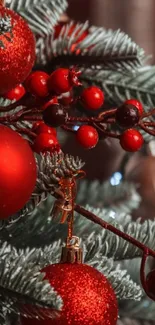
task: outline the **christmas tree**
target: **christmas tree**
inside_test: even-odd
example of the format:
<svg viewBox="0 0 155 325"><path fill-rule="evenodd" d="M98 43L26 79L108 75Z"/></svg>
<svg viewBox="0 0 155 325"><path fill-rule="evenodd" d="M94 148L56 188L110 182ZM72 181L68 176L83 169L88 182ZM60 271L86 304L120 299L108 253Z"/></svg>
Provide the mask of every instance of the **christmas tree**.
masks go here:
<svg viewBox="0 0 155 325"><path fill-rule="evenodd" d="M154 220L135 218L135 212L139 207L142 200L136 184L128 182L125 176L126 164L137 150L146 155L147 149L151 150L155 134L154 108L155 100L154 81L155 67L146 65L146 57L144 51L125 34L120 31L107 30L101 27L90 26L89 21L83 24L68 19L62 22L61 18L68 5L67 0L33 0L29 1L17 0L0 1L0 184L0 325L80 325L107 325L152 324L155 318L154 307L155 294L154 283L155 274L154 265L154 242L155 224ZM112 148L116 145L124 149L123 158L117 171L107 181L94 180L104 160L104 143ZM80 146L88 159L85 163L78 155ZM103 154L95 156L97 145ZM90 152L94 153L95 160L91 160ZM87 167L87 162L91 168L89 173Z"/></svg>

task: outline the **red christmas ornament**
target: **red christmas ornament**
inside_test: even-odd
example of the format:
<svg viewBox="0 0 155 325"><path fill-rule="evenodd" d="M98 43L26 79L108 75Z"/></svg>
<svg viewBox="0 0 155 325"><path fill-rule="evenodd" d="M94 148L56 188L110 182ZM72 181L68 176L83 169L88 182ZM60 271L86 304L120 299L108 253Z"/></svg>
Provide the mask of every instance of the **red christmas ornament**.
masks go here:
<svg viewBox="0 0 155 325"><path fill-rule="evenodd" d="M20 136L19 134L7 127L1 125L0 128L0 186L0 218L4 219L14 214L22 208L23 208L29 199L34 189L36 181L36 165L34 155L27 141Z"/></svg>
<svg viewBox="0 0 155 325"><path fill-rule="evenodd" d="M36 71L31 74L30 74L25 83L25 86L27 90L28 91L32 94L38 97L46 97L49 93L47 86L47 80L49 79L49 75L46 73L42 71Z"/></svg>
<svg viewBox="0 0 155 325"><path fill-rule="evenodd" d="M106 277L95 269L85 264L55 264L47 267L42 271L46 273L46 279L48 279L52 287L61 295L64 304L61 312L60 317L54 319L38 320L23 318L21 321L22 325L93 325L116 325L118 313L117 300L114 291Z"/></svg>
<svg viewBox="0 0 155 325"><path fill-rule="evenodd" d="M155 269L153 269L153 270L149 272L146 278L146 282L148 291L155 299Z"/></svg>
<svg viewBox="0 0 155 325"><path fill-rule="evenodd" d="M4 95L2 96L5 98L10 100L14 100L18 101L20 99L24 96L26 92L24 87L21 83L20 85L18 85L14 88Z"/></svg>
<svg viewBox="0 0 155 325"><path fill-rule="evenodd" d="M35 42L33 34L25 20L12 10L6 8L1 6L0 11L1 20L3 19L0 26L0 94L4 94L9 91L17 85L23 82L32 69L35 59Z"/></svg>
<svg viewBox="0 0 155 325"><path fill-rule="evenodd" d="M141 102L135 99L130 99L126 101L125 100L125 104L129 104L132 105L137 108L138 112L139 112L139 116L142 116L144 109L143 111L143 107L141 103Z"/></svg>
<svg viewBox="0 0 155 325"><path fill-rule="evenodd" d="M99 87L92 86L91 87L84 89L81 96L82 103L85 108L85 109L92 110L96 110L100 109L104 102L104 94Z"/></svg>
<svg viewBox="0 0 155 325"><path fill-rule="evenodd" d="M42 123L35 129L37 130L35 130L37 134L46 133L51 134L56 137L57 135L56 129L53 128L48 126L44 123Z"/></svg>
<svg viewBox="0 0 155 325"><path fill-rule="evenodd" d="M88 125L84 125L80 127L76 133L76 137L78 142L85 148L90 149L96 146L98 142L99 138L97 130L93 127Z"/></svg>
<svg viewBox="0 0 155 325"><path fill-rule="evenodd" d="M54 104L58 104L58 100L57 97L54 97L46 103L40 108L43 110L44 110L49 106Z"/></svg>
<svg viewBox="0 0 155 325"><path fill-rule="evenodd" d="M50 76L48 80L48 85L49 91L53 92L56 94L60 94L69 92L72 88L73 86L77 86L81 85L81 84L78 79L78 77L80 74L80 72L73 69L58 68L58 69L53 72Z"/></svg>
<svg viewBox="0 0 155 325"><path fill-rule="evenodd" d="M58 151L60 150L60 146L57 139L54 135L47 133L40 133L36 138L34 142L33 149L36 153L40 153L43 152L43 153L48 151L52 153L53 152Z"/></svg>
<svg viewBox="0 0 155 325"><path fill-rule="evenodd" d="M132 152L137 151L142 147L144 141L142 136L140 132L137 130L133 129L129 129L125 131L124 131L120 137L120 143L123 149L126 151Z"/></svg>

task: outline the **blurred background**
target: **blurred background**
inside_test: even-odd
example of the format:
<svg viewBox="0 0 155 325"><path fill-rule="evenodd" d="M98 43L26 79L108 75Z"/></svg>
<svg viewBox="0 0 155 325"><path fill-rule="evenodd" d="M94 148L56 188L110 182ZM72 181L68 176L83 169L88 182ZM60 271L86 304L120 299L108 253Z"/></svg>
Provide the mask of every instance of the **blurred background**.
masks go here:
<svg viewBox="0 0 155 325"><path fill-rule="evenodd" d="M91 23L99 26L103 26L107 28L117 29L119 28L123 31L129 34L133 40L146 50L147 54L155 54L155 21L154 23L155 15L155 0L73 0L75 1L69 0L70 5L68 12L72 18L80 21L84 21L89 19Z"/></svg>

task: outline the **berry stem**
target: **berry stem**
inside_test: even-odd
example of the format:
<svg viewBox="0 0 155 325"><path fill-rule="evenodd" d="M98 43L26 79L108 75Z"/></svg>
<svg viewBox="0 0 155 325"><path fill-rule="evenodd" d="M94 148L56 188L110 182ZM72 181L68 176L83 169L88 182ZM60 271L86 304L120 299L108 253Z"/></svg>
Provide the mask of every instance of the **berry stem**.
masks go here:
<svg viewBox="0 0 155 325"><path fill-rule="evenodd" d="M142 129L147 133L151 135L155 136L155 130L150 129L146 126L144 125L146 124L140 123L139 125L141 129ZM150 126L151 126L151 125L150 124Z"/></svg>
<svg viewBox="0 0 155 325"><path fill-rule="evenodd" d="M142 243L137 240L131 236L114 227L114 226L106 222L91 212L85 209L79 205L75 204L75 211L79 213L83 216L95 223L101 226L101 227L110 231L116 235L120 237L137 247L144 252L148 254L153 257L155 257L155 251L154 251L146 246Z"/></svg>

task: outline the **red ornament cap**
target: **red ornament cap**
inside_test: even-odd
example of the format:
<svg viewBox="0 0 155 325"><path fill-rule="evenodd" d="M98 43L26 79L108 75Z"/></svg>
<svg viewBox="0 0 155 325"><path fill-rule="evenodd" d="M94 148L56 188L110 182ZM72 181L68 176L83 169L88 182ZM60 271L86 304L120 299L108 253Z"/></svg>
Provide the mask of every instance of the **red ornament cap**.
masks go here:
<svg viewBox="0 0 155 325"><path fill-rule="evenodd" d="M61 295L64 304L59 318L49 319L39 321L22 318L22 325L93 325L116 325L118 313L117 299L116 298L115 293L106 277L94 268L84 264L62 264L51 265L41 270L46 273L46 279L48 279L52 287Z"/></svg>

